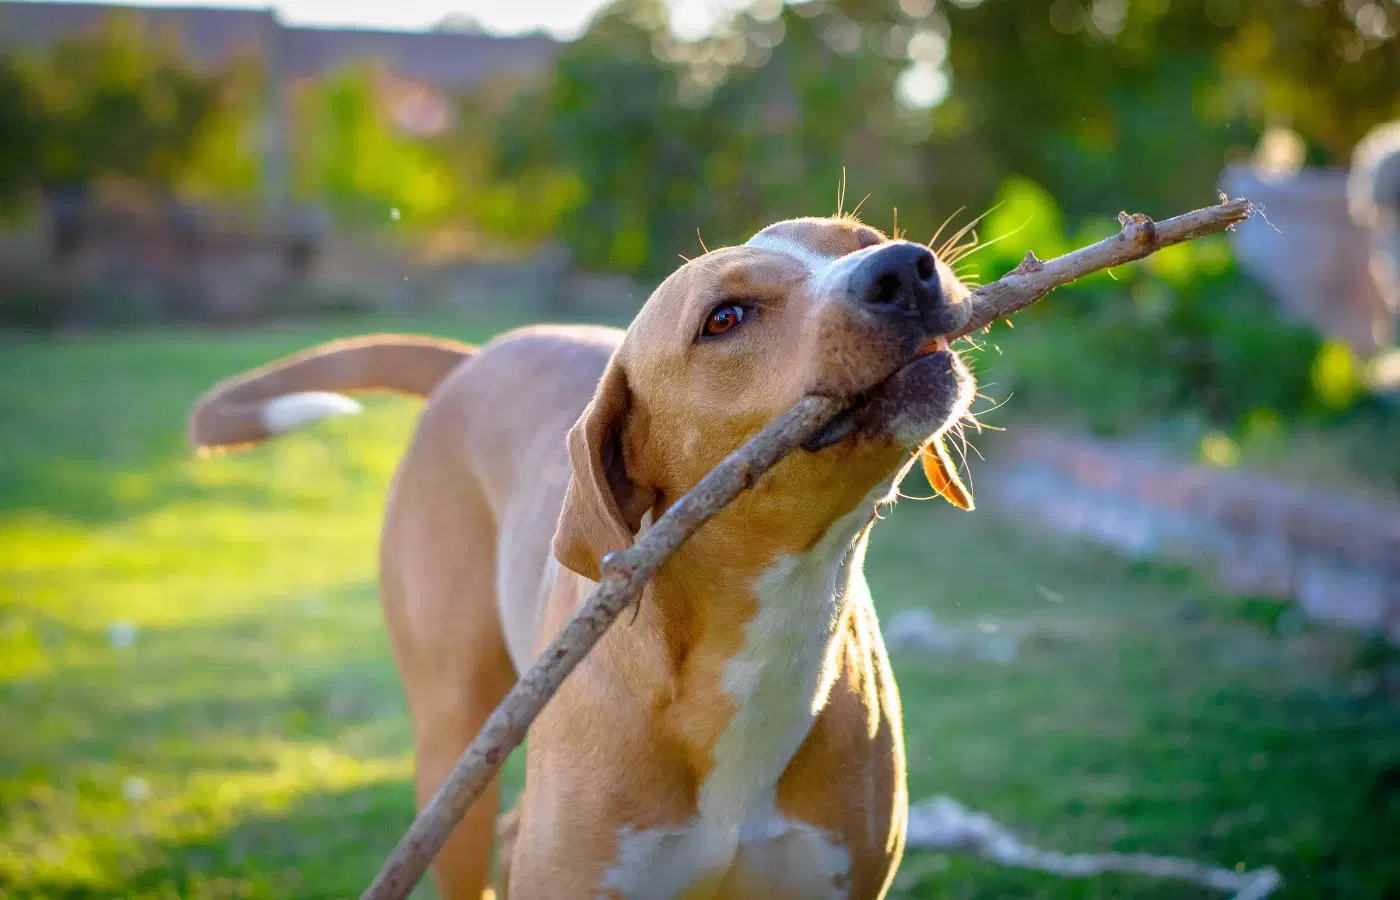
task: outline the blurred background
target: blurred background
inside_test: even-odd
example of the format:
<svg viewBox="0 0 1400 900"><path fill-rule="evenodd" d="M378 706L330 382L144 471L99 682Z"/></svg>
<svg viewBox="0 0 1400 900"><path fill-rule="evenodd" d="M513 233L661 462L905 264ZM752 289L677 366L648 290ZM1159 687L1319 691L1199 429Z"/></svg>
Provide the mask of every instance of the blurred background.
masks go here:
<svg viewBox="0 0 1400 900"><path fill-rule="evenodd" d="M965 246L970 280L992 281L1031 250L1044 259L1115 232L1120 210L1162 218L1232 196L1249 196L1264 213L1234 231L1085 279L964 347L984 391L962 444L978 512L907 501L876 531L868 567L905 700L913 799L948 793L1051 849L1145 851L1238 868L1279 867L1286 897L1400 897L1400 532L1400 124L1400 4L1392 0L565 0L227 3L128 6L1 0L0 14L0 722L0 897L355 897L412 818L410 732L376 605L375 546L384 493L419 406L373 397L364 413L244 454L196 460L183 444L183 414L214 381L321 340L383 329L480 340L531 320L625 322L677 264L787 217L850 211L883 230ZM895 897L1213 897L1219 892L1125 875L1069 879L912 850L893 889Z"/></svg>

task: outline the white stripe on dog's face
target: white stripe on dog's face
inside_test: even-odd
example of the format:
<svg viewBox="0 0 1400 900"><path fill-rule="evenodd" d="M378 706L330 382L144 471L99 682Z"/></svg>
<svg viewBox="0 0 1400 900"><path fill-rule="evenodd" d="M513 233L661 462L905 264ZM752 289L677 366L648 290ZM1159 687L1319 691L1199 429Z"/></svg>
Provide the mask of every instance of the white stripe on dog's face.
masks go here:
<svg viewBox="0 0 1400 900"><path fill-rule="evenodd" d="M756 235L745 244L749 247L782 254L801 263L809 274L806 290L809 296L818 299L839 296L846 288L848 275L866 258L866 252L879 246L879 242L835 255L824 254L800 239L802 232L795 229L792 236L777 233L767 230ZM820 232L810 228L812 238L817 238Z"/></svg>
<svg viewBox="0 0 1400 900"><path fill-rule="evenodd" d="M744 244L751 248L784 254L802 263L808 272L815 275L835 261L834 257L824 255L817 252L794 239L761 232Z"/></svg>

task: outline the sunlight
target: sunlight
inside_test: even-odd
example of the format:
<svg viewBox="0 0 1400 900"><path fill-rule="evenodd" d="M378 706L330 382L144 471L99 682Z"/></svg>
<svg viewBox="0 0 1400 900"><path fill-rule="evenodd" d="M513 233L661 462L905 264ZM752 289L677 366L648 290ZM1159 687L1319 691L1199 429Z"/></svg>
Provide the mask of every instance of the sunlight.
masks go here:
<svg viewBox="0 0 1400 900"><path fill-rule="evenodd" d="M927 62L917 61L902 72L896 84L897 97L906 105L915 109L931 109L941 104L950 91L950 80L944 70Z"/></svg>

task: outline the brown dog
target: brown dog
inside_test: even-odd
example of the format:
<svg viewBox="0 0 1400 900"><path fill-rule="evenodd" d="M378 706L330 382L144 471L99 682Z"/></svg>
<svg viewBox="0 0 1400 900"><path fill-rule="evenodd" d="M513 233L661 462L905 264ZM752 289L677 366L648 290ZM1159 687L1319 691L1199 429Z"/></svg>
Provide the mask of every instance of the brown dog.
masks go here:
<svg viewBox="0 0 1400 900"><path fill-rule="evenodd" d="M381 546L382 605L414 722L419 804L428 798L514 680L592 591L602 555L620 549L735 448L806 394L853 398L854 406L701 529L656 573L633 620L614 627L562 688L530 731L524 795L503 822L499 882L514 900L575 897L874 898L885 893L902 854L907 803L899 700L862 569L869 527L918 456L939 492L964 509L972 505L937 436L967 410L972 379L942 339L967 322L966 290L930 251L846 219L798 219L771 226L742 246L718 250L683 266L657 288L626 332L594 327L534 327L505 334L481 349L430 339L387 336L328 344L213 388L191 414L190 437L200 448L248 444L354 408L339 392L381 388L430 397L391 489ZM494 786L457 828L434 867L445 896L477 900L487 885L498 793Z"/></svg>

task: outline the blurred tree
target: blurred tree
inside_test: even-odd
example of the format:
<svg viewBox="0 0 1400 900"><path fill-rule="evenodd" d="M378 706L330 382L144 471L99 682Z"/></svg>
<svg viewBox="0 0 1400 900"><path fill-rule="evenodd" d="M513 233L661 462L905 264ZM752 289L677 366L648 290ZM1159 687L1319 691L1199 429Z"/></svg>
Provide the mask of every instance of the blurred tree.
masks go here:
<svg viewBox="0 0 1400 900"><path fill-rule="evenodd" d="M23 196L32 185L32 174L36 171L41 153L38 135L41 126L35 107L35 97L15 58L0 54L0 214L8 212L22 200Z"/></svg>
<svg viewBox="0 0 1400 900"><path fill-rule="evenodd" d="M910 33L893 4L861 2L813 4L786 9L774 17L760 7L739 18L733 29L744 40L746 65L737 66L715 93L714 101L733 128L733 142L712 151L708 195L744 216L726 222L729 237L739 239L777 218L801 215L823 215L860 206L862 215L887 230L893 225L892 207L899 205L901 225L927 237L936 217L917 203L928 175L916 150L920 135L910 111L897 104L895 85L907 63L904 56ZM728 197L726 178L741 187ZM847 191L838 197L844 171Z"/></svg>
<svg viewBox="0 0 1400 900"><path fill-rule="evenodd" d="M516 106L501 128L499 162L504 173L552 170L569 174L580 186L560 213L559 233L585 264L632 272L663 269L661 260L693 245L699 195L705 190L702 164L708 148L723 142L726 128L708 105L689 107L681 101L682 73L652 52L668 24L660 0L624 0L604 10L580 40L563 50L548 84Z"/></svg>
<svg viewBox="0 0 1400 900"><path fill-rule="evenodd" d="M1203 198L1229 155L1244 153L1266 124L1279 121L1295 127L1313 146L1316 161L1344 164L1351 146L1370 125L1400 111L1400 46L1395 37L1400 11L1395 4L1345 0L1255 3L1221 0L1186 3L1167 0L982 0L941 5L949 23L952 90L949 102L933 113L937 138L931 152L940 167L953 170L973 159L963 188L984 197L1001 177L1015 172L1033 178L1059 198L1071 218L1126 206L1160 213Z"/></svg>
<svg viewBox="0 0 1400 900"><path fill-rule="evenodd" d="M571 172L552 166L538 153L505 176L495 163L507 114L526 92L536 87L535 79L514 73L502 73L456 100L457 119L462 125L438 141L436 145L447 160L460 191L460 211L476 228L509 242L536 243L558 237L562 213L578 203L582 186L578 178Z"/></svg>
<svg viewBox="0 0 1400 900"><path fill-rule="evenodd" d="M323 200L340 221L362 227L401 221L406 225L427 224L440 220L455 204L458 186L446 162L433 149L430 141L397 130L387 113L376 85L378 70L371 64L349 66L319 83L307 85L297 100L293 169L294 189L301 195Z"/></svg>
<svg viewBox="0 0 1400 900"><path fill-rule="evenodd" d="M215 97L189 147L189 155L180 173L179 187L194 196L240 201L250 200L259 189L261 170L258 144L265 113L265 93L268 88L260 59L252 54L233 59L219 75Z"/></svg>
<svg viewBox="0 0 1400 900"><path fill-rule="evenodd" d="M1233 123L1223 128L1203 123L1204 94L1217 75L1214 54L1226 35L1193 4L1143 0L1085 3L1074 0L986 0L947 8L952 35L949 58L953 83L950 109L934 113L940 129L963 139L952 145L958 156L932 151L944 166L956 167L960 157L975 156L979 167L964 184L983 194L1008 174L1019 173L1048 188L1071 217L1125 207L1156 212L1208 197L1229 145L1248 142L1248 132Z"/></svg>
<svg viewBox="0 0 1400 900"><path fill-rule="evenodd" d="M217 77L197 73L182 64L173 49L142 34L132 19L114 15L99 32L61 40L44 52L21 55L12 65L22 84L15 93L26 97L33 114L19 140L29 146L0 152L28 154L34 161L26 170L34 182L43 187L84 184L102 176L124 176L160 186L171 185L189 159L196 137L217 100Z"/></svg>
<svg viewBox="0 0 1400 900"><path fill-rule="evenodd" d="M254 60L244 60L225 72L199 72L185 64L172 46L143 33L132 18L113 14L97 31L69 37L41 50L0 54L0 208L23 209L26 199L43 193L64 210L74 212L92 183L107 178L128 179L160 192L184 187L206 195L245 196L257 183L255 103L261 76Z"/></svg>
<svg viewBox="0 0 1400 900"><path fill-rule="evenodd" d="M870 193L864 216L883 226L894 205L907 232L922 237L957 206L985 207L1005 178L1022 175L1051 192L1071 224L1127 206L1161 213L1207 198L1225 161L1246 154L1267 123L1290 123L1310 141L1314 161L1342 163L1357 135L1400 109L1400 59L1395 34L1400 8L1368 0L1283 0L1253 4L1235 0L813 0L799 3L754 0L700 41L682 41L672 33L660 0L620 0L603 11L585 35L561 54L548 87L505 113L496 173L507 183L522 173L549 171L576 187L559 210L561 234L588 263L658 275L670 269L677 253L698 250L695 229L717 240L734 240L779 216L832 212L842 169L849 173L848 209Z"/></svg>
<svg viewBox="0 0 1400 900"><path fill-rule="evenodd" d="M710 37L689 43L672 35L664 5L657 0L623 0L605 9L580 40L564 51L547 86L510 110L503 124L498 161L503 174L546 169L570 174L580 188L561 212L560 233L585 263L658 277L673 268L678 253L700 253L701 234L722 242L736 242L777 217L834 213L843 167L850 171L853 186L847 212L868 191L891 197L910 196L922 173L894 103L894 84L902 67L902 47L891 53L889 32L898 19L891 4L852 0L846 5L810 3L794 8L764 2L739 14Z"/></svg>
<svg viewBox="0 0 1400 900"><path fill-rule="evenodd" d="M1245 117L1256 124L1274 120L1292 127L1310 141L1322 162L1344 167L1352 149L1370 128L1400 114L1400 4L1378 0L1318 0L1277 4L1247 4L1232 0L1215 0L1207 5L1232 31L1220 54L1222 74L1212 113Z"/></svg>

